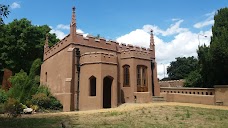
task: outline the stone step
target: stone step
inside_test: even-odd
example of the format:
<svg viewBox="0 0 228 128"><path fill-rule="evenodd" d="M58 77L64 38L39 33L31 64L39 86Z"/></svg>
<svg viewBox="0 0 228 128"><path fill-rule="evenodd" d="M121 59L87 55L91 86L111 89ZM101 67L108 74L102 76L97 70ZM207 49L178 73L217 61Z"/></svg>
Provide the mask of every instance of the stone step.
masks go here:
<svg viewBox="0 0 228 128"><path fill-rule="evenodd" d="M152 98L154 103L155 101L158 102L164 102L165 101L164 97L160 96L153 96Z"/></svg>

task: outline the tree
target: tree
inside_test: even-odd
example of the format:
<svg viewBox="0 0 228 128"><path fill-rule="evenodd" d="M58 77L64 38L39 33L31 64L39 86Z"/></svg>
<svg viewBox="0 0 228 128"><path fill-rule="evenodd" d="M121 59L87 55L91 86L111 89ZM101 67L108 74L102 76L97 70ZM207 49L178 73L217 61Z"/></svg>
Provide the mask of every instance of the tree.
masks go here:
<svg viewBox="0 0 228 128"><path fill-rule="evenodd" d="M31 21L28 20L24 18L25 19L15 20L9 24L1 25L0 42L0 62L2 63L0 66L0 70L4 70L2 69L7 68L15 72L19 72L22 68L25 72L29 73L29 70L31 65L34 60L38 58L42 59L43 55L43 46L45 42L46 33L48 33L51 29L46 25L39 26L35 25L32 25ZM49 37L49 44L52 45L57 42L60 40L56 39L56 35L54 34L50 34Z"/></svg>
<svg viewBox="0 0 228 128"><path fill-rule="evenodd" d="M197 63L198 63L197 59L192 56L193 57L180 57L176 58L176 61L173 61L169 64L171 65L167 68L167 72L168 76L171 80L175 80L182 79L188 76L189 73L193 71L197 68Z"/></svg>
<svg viewBox="0 0 228 128"><path fill-rule="evenodd" d="M225 8L218 10L217 14L214 16L214 20L215 22L213 28L212 26L212 31L213 35L211 39L210 50L210 52L211 60L210 60L212 68L213 74L213 76L207 76L211 79L213 79L213 82L210 84L228 84L228 43L228 8Z"/></svg>
<svg viewBox="0 0 228 128"><path fill-rule="evenodd" d="M8 93L9 97L16 99L20 102L25 104L26 102L27 101L31 99L32 97L36 92L39 85L39 79L37 79L39 72L38 72L40 68L41 62L41 60L40 59L36 59L33 63L30 69L30 72L28 76L27 73L22 70L18 73L11 77L10 80L13 86L9 91Z"/></svg>
<svg viewBox="0 0 228 128"><path fill-rule="evenodd" d="M222 84L220 85L228 84L228 34L228 8L223 8L219 10L218 11L214 17L215 22L212 28L212 32L213 36L211 38L210 46L203 46L199 47L198 52L197 50L198 56L200 69L200 73L202 77L202 81L206 88L207 87L212 87L215 85Z"/></svg>
<svg viewBox="0 0 228 128"><path fill-rule="evenodd" d="M8 10L9 6L1 4L0 5L0 25L4 24L3 18L7 18L7 14L8 16L10 11Z"/></svg>

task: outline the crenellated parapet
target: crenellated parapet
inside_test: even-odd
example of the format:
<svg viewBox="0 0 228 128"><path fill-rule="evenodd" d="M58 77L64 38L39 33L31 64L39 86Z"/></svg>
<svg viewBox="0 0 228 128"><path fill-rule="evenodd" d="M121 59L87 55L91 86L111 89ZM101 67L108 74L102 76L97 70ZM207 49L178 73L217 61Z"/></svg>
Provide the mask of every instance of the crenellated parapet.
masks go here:
<svg viewBox="0 0 228 128"><path fill-rule="evenodd" d="M107 41L106 39L102 38L97 38L90 35L89 35L85 37L81 34L77 34L76 41L73 43L75 44L83 46L91 47L101 49L112 51L115 51L113 52L117 51L117 46L119 44L113 41Z"/></svg>
<svg viewBox="0 0 228 128"><path fill-rule="evenodd" d="M69 39L70 35L67 35L66 37L61 40L57 43L53 45L53 46L48 48L48 49L44 51L44 58L43 59L44 61L50 57L57 53L70 44L70 40Z"/></svg>
<svg viewBox="0 0 228 128"><path fill-rule="evenodd" d="M82 54L80 59L80 63L81 65L92 64L106 64L117 65L117 55L113 54L114 53L98 52L89 52Z"/></svg>
<svg viewBox="0 0 228 128"><path fill-rule="evenodd" d="M148 60L152 60L153 56L152 58L152 49L141 47L136 46L128 45L129 46L124 49L126 50L121 50L121 59L128 59L132 58L141 59Z"/></svg>

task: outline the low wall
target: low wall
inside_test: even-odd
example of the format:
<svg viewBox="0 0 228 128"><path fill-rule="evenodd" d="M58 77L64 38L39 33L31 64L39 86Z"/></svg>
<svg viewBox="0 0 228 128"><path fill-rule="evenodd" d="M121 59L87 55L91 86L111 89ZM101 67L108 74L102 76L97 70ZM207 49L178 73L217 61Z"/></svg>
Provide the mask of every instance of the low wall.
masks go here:
<svg viewBox="0 0 228 128"><path fill-rule="evenodd" d="M184 94L188 94L203 95L214 95L215 93L215 92L214 88L195 88L179 87L161 87L161 91L159 92L163 93L161 92L168 93L175 93Z"/></svg>
<svg viewBox="0 0 228 128"><path fill-rule="evenodd" d="M215 103L219 105L223 105L228 106L228 85L216 85L214 86L215 90Z"/></svg>
<svg viewBox="0 0 228 128"><path fill-rule="evenodd" d="M136 104L137 103L147 103L152 101L152 96L150 92L134 92L134 96Z"/></svg>
<svg viewBox="0 0 228 128"><path fill-rule="evenodd" d="M167 102L175 102L190 103L205 104L210 105L214 105L215 97L214 95L198 95L186 94L170 93L160 93L160 96L164 97Z"/></svg>
<svg viewBox="0 0 228 128"><path fill-rule="evenodd" d="M184 82L186 82L182 79L178 80L174 80L166 81L159 81L160 88L161 87L183 87L184 86Z"/></svg>
<svg viewBox="0 0 228 128"><path fill-rule="evenodd" d="M171 87L161 87L161 91L160 96L163 96L167 102L177 102L190 103L205 104L210 105L214 105L215 103L215 92L214 88L186 88L180 87L182 88L175 87L177 88Z"/></svg>

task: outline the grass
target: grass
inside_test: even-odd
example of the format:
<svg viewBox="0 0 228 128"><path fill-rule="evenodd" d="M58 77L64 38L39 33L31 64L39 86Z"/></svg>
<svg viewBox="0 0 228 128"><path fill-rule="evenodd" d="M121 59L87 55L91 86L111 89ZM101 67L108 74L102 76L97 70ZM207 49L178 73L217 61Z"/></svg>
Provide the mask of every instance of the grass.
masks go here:
<svg viewBox="0 0 228 128"><path fill-rule="evenodd" d="M190 107L178 106L155 106L151 107L147 107L139 108L134 110L118 111L113 111L90 113L73 114L67 115L68 114L58 115L54 115L46 117L47 116L28 116L21 118L11 119L3 117L0 117L0 128L61 128L61 123L67 126L67 128L101 128L160 128L192 127L207 128L209 127L224 128L228 127L228 110L209 109L201 108Z"/></svg>

